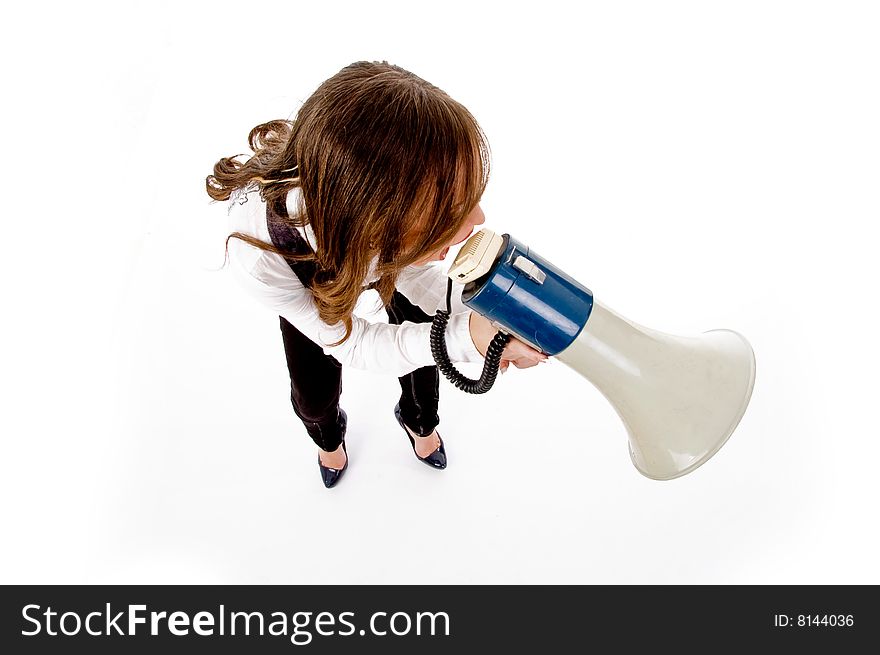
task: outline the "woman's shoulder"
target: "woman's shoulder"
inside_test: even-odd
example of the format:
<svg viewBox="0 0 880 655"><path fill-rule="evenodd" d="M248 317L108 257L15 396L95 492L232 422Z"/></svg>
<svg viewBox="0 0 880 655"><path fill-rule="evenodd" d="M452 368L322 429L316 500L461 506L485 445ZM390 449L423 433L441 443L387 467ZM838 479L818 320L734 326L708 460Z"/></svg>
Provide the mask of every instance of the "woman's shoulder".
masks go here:
<svg viewBox="0 0 880 655"><path fill-rule="evenodd" d="M300 282L285 259L280 255L260 248L237 238L233 238L228 241L229 257L234 269L270 286L286 288L299 287ZM230 234L236 232L249 236L263 243L272 245L273 241L267 222L267 203L262 197L256 184L235 191L227 202L228 228ZM314 244L314 235L307 225L306 228L295 227L310 245Z"/></svg>
<svg viewBox="0 0 880 655"><path fill-rule="evenodd" d="M239 233L271 245L271 238L266 221L266 203L261 197L255 184L234 191L227 202L227 229L230 234ZM259 269L265 268L277 255L254 246L238 238L234 237L228 240L228 252L231 260L238 269L252 274Z"/></svg>
<svg viewBox="0 0 880 655"><path fill-rule="evenodd" d="M257 185L253 184L234 191L227 202L228 227L231 232L239 232L255 238L267 243L271 243L271 237L267 223L267 203L261 196ZM289 215L293 215L297 210L296 188L287 195L286 207ZM310 226L296 228L306 239L314 249L314 234Z"/></svg>
<svg viewBox="0 0 880 655"><path fill-rule="evenodd" d="M249 186L237 189L230 195L227 205L228 224L230 231L244 233L259 238L259 233L261 226L268 238L268 231L265 227L265 203L260 196L259 190L254 184ZM258 220L262 214L263 220Z"/></svg>

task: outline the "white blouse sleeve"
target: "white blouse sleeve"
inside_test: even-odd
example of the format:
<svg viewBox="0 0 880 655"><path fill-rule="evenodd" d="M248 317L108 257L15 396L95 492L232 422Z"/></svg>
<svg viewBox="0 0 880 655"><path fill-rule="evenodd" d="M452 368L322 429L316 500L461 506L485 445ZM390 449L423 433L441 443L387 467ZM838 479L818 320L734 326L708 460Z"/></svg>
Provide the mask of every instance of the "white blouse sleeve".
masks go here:
<svg viewBox="0 0 880 655"><path fill-rule="evenodd" d="M400 274L397 281L397 287L406 298L418 306L429 315L433 315L437 309L446 309L446 294L448 277L444 265L440 262L432 262L422 266L408 266ZM463 285L454 283L451 298L451 315L470 310L463 304L461 298Z"/></svg>
<svg viewBox="0 0 880 655"><path fill-rule="evenodd" d="M293 273L288 263L281 256L267 251L249 252L258 249L233 238L229 243L230 267L238 283L253 297L288 321L308 338L321 347L324 353L337 359L342 365L382 373L389 373L399 377L434 362L430 347L430 323L415 323L407 321L399 325L373 323L353 315L352 333L346 341L336 346L329 346L344 335L344 324L329 325L320 319L312 294ZM459 292L458 311L454 311L446 328L447 348L451 360L455 362L482 362L483 358L474 345L469 332L470 311L461 305ZM400 288L401 293L428 313L434 313L439 303L433 307L437 280L435 272L407 276L405 285ZM445 285L440 294L445 305ZM419 298L409 297L411 292Z"/></svg>

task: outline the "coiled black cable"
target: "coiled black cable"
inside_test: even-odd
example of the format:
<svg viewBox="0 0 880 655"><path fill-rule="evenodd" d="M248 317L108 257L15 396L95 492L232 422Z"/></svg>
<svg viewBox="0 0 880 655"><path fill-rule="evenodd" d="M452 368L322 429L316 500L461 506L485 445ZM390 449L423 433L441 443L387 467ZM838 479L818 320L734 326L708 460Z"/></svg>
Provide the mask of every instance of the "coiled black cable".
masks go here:
<svg viewBox="0 0 880 655"><path fill-rule="evenodd" d="M430 341L432 354L439 369L456 387L466 392L474 394L481 394L486 392L493 386L498 374L502 353L511 336L503 332L499 331L488 346L483 368L480 378L476 380L468 378L458 371L450 360L445 340L445 332L451 313L452 278L448 282L446 298L446 310L437 310L433 320L430 335Z"/></svg>

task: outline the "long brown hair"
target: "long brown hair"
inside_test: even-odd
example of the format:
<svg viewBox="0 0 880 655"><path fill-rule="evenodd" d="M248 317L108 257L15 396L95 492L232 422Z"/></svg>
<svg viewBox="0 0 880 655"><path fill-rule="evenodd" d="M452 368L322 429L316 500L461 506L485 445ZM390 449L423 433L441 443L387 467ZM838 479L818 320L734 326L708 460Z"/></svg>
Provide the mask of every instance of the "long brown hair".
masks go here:
<svg viewBox="0 0 880 655"><path fill-rule="evenodd" d="M342 321L345 327L343 342L351 335L352 315L373 257L378 256L376 289L385 305L390 302L400 270L450 243L483 193L489 178L490 152L485 134L469 111L438 88L410 72L386 62L355 62L322 83L300 108L294 120L273 120L253 127L247 139L254 154L242 163L233 156L220 159L206 179L207 194L216 201L227 200L235 190L256 184L264 201L282 209L290 189L302 190L297 211L287 219L295 226L310 224L316 237L316 254L304 258L316 260L316 272L311 288L321 320L331 325ZM238 238L254 246L294 259L301 258L237 231L227 238Z"/></svg>

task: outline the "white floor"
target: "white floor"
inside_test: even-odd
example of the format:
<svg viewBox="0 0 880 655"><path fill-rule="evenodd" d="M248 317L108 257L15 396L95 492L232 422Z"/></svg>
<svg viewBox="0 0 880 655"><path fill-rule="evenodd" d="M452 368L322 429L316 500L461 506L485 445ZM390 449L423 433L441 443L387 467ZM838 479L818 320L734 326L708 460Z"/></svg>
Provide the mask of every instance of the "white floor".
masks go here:
<svg viewBox="0 0 880 655"><path fill-rule="evenodd" d="M765 11L761 2L733 17L691 13L684 5L659 16L601 14L581 25L610 30L601 42L577 39L579 29L544 16L509 15L502 29L488 10L477 16L491 45L478 74L467 52L432 50L446 41L441 28L425 42L378 24L369 39L319 50L321 16L308 14L317 61L280 79L243 61L225 62L233 78L220 84L210 76L234 26L194 14L120 15L131 38L88 32L83 66L46 55L28 75L27 110L7 116L10 125L59 124L52 168L31 148L27 129L8 136L9 152L25 153L25 170L59 178L10 189L2 268L7 308L3 325L4 409L0 581L7 583L879 583L877 383L876 224L880 99L866 79L876 79L875 16L831 15L796 4ZM442 473L418 463L391 412L399 391L396 379L345 369L342 402L349 416L349 469L336 489L322 487L314 447L291 410L277 318L250 301L220 271L225 212L207 201L201 182L218 156L244 151L246 130L263 119L287 115L323 79L354 59L388 57L446 88L475 111L493 143L496 172L484 202L488 228L512 233L587 285L609 306L643 325L679 335L728 326L750 338L759 363L753 401L738 430L718 455L691 475L664 484L641 477L629 461L624 428L603 395L559 361L528 371L510 370L486 396L470 397L441 381L441 426L450 464ZM541 48L522 54L520 33L557 34ZM266 60L281 61L286 46L270 41ZM61 31L46 52L68 51ZM52 72L51 95L33 80ZM141 20L158 31L152 37L134 28ZM795 8L801 31L786 28ZM82 91L93 104L70 104ZM744 38L751 47L728 56ZM243 47L257 37L239 32Z"/></svg>

